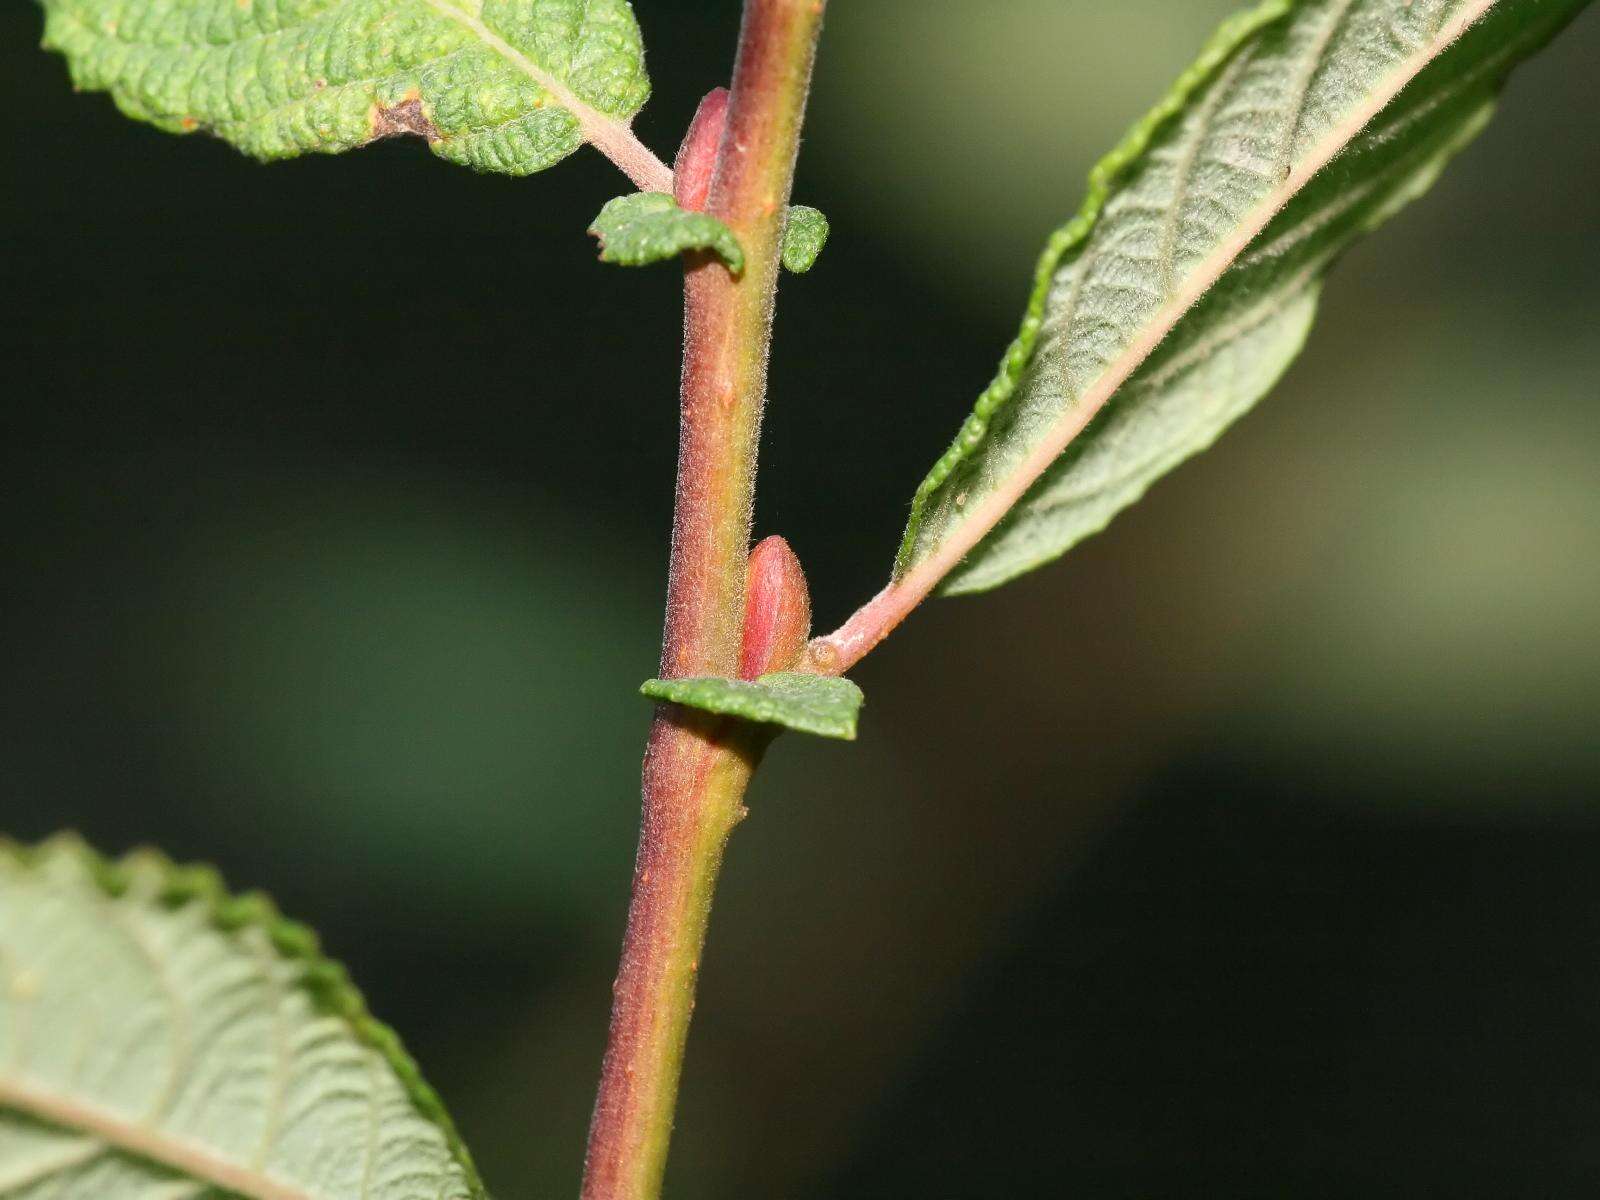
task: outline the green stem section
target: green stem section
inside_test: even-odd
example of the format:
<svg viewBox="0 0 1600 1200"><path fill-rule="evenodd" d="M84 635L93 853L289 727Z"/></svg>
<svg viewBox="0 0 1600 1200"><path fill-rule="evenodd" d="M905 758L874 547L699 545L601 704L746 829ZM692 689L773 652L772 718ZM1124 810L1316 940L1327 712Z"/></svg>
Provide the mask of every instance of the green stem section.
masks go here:
<svg viewBox="0 0 1600 1200"><path fill-rule="evenodd" d="M583 1200L652 1200L660 1194L702 948L722 852L732 828L744 814L742 800L760 750L738 744L735 724L668 706L652 727L644 766L644 811L626 934L614 992L611 1028L588 1145Z"/></svg>
<svg viewBox="0 0 1600 1200"><path fill-rule="evenodd" d="M708 255L687 263L679 462L661 676L738 675L756 461L782 236L824 0L747 0L729 100L728 119L706 208L734 232L745 252L745 271L737 277ZM741 802L767 736L751 726L663 705L652 726L643 770L643 821L608 1043L588 1144L582 1200L654 1200L660 1194L699 961L723 847L744 810Z"/></svg>

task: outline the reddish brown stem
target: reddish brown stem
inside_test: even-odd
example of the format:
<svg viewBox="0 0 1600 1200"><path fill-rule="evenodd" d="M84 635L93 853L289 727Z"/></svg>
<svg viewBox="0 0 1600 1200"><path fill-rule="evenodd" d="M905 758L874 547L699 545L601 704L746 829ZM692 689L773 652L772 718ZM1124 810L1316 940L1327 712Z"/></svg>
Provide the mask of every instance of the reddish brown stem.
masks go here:
<svg viewBox="0 0 1600 1200"><path fill-rule="evenodd" d="M732 230L746 253L743 275L735 276L716 258L698 255L687 264L679 464L661 672L664 677L737 674L740 658L753 485L782 234L823 0L747 0L723 135L706 207ZM652 728L644 766L641 838L606 1055L589 1139L583 1200L653 1200L659 1194L712 891L726 838L743 813L742 797L766 738L743 725L663 705Z"/></svg>

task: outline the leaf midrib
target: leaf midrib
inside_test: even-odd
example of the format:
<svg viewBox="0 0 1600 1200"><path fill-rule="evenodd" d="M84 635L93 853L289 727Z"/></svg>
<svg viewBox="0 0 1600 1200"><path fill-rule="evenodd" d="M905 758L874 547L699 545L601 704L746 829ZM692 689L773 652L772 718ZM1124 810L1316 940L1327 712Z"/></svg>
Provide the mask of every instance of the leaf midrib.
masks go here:
<svg viewBox="0 0 1600 1200"><path fill-rule="evenodd" d="M1271 191L1215 250L1191 272L1186 282L1125 350L1056 422L1005 481L987 495L935 550L898 579L891 589L918 598L929 593L1007 514L1197 302L1260 235L1280 211L1427 66L1491 9L1498 0L1473 0L1415 54L1395 69L1383 86L1373 90L1362 105L1325 135L1278 187Z"/></svg>
<svg viewBox="0 0 1600 1200"><path fill-rule="evenodd" d="M319 1200L314 1195L272 1177L263 1170L241 1166L187 1140L123 1118L103 1108L68 1097L30 1083L26 1078L0 1076L0 1109L8 1108L67 1130L91 1136L107 1146L252 1200Z"/></svg>
<svg viewBox="0 0 1600 1200"><path fill-rule="evenodd" d="M630 123L607 115L580 98L551 72L508 42L481 20L481 3L477 5L479 12L474 13L447 0L421 0L428 6L445 18L460 24L514 68L522 73L550 95L557 105L571 113L576 120L583 139L615 159L615 151L625 151L637 143ZM642 190L673 192L672 172L664 164L651 163L648 178L635 180Z"/></svg>
<svg viewBox="0 0 1600 1200"><path fill-rule="evenodd" d="M632 129L631 120L607 114L577 95L557 74L504 39L482 20L482 0L466 0L462 5L448 0L418 0L423 6L467 30L475 39L495 53L504 62L542 89L555 105L573 115L581 138L613 160L642 191L673 192L672 170L639 142ZM101 37L106 33L93 19L64 4L59 11L79 26ZM283 33L285 28L243 35L240 40L271 37ZM247 124L260 119L261 113L221 124ZM303 101L296 96L278 107L283 110ZM211 43L187 43L189 48L211 47ZM340 5L314 15L323 18ZM350 83L373 82L370 78Z"/></svg>

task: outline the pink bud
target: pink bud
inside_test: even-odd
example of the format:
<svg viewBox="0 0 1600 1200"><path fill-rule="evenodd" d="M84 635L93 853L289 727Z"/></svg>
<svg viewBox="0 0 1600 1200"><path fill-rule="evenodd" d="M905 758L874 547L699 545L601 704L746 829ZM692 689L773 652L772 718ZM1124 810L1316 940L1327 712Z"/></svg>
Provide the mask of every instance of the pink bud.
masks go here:
<svg viewBox="0 0 1600 1200"><path fill-rule="evenodd" d="M719 87L707 94L701 102L678 153L674 166L674 184L675 198L681 208L687 211L702 211L706 205L726 123L729 97L728 89Z"/></svg>
<svg viewBox="0 0 1600 1200"><path fill-rule="evenodd" d="M749 679L795 667L806 649L811 623L809 590L800 562L783 537L773 535L760 542L751 553L748 564L744 630L739 677Z"/></svg>

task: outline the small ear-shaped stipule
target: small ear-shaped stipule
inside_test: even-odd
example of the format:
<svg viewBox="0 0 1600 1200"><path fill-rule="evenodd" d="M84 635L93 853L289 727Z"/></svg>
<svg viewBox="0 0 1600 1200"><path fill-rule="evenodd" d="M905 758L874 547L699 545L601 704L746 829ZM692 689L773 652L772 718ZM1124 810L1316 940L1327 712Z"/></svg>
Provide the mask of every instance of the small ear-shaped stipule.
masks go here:
<svg viewBox="0 0 1600 1200"><path fill-rule="evenodd" d="M796 667L805 651L812 621L808 586L798 559L783 537L773 535L761 541L751 553L748 564L744 630L740 664L740 678L747 679Z"/></svg>
<svg viewBox="0 0 1600 1200"><path fill-rule="evenodd" d="M676 157L674 168L674 194L679 207L686 211L703 211L707 202L727 117L729 89L719 87L707 94L701 102Z"/></svg>

